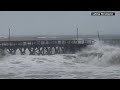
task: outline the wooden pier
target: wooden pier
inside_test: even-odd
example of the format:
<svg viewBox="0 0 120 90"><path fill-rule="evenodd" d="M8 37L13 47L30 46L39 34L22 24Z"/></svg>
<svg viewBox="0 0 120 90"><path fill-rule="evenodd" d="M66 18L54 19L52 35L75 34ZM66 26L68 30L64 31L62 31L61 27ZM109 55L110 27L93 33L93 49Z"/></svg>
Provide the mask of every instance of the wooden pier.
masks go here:
<svg viewBox="0 0 120 90"><path fill-rule="evenodd" d="M15 55L17 50L19 50L19 51L21 55L25 55L26 54L26 50L28 50L30 55L46 55L61 54L69 54L74 53L81 50L83 48L94 43L94 40L86 39L88 40L35 40L19 41L0 41L0 49L5 51L5 50L10 54Z"/></svg>

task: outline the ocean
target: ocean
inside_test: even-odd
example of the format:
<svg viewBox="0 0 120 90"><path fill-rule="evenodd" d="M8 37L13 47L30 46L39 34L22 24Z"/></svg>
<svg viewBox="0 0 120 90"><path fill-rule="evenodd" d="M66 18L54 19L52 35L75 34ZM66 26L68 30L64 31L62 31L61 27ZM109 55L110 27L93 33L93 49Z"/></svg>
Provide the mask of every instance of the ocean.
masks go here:
<svg viewBox="0 0 120 90"><path fill-rule="evenodd" d="M18 54L14 55L10 55L7 53L2 53L2 51L1 50L0 57L0 79L119 79L120 77L120 40L119 36L111 36L104 38L102 37L100 41L95 37L88 37L86 38L91 38L95 40L96 42L92 45L90 45L86 48L79 52L77 52L74 54L66 54L48 55L43 55L45 56L39 55L20 55ZM48 36L50 37L44 36L34 36L32 37L27 37L11 38L17 40L24 39L75 39L75 36L62 36L58 38L57 36ZM2 37L0 40L7 40L7 38ZM82 37L80 37L80 39L85 39Z"/></svg>

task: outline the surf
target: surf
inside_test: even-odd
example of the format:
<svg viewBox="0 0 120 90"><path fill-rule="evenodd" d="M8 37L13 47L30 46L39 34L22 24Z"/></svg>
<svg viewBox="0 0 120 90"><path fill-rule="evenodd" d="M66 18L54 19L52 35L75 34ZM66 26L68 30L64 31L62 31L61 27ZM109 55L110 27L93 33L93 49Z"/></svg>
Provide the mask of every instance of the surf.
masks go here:
<svg viewBox="0 0 120 90"><path fill-rule="evenodd" d="M112 65L120 65L120 47L118 46L111 45L104 42L105 41L100 41L96 40L96 41L93 45L89 45L88 47L84 49L80 52L77 53L77 61L79 61L81 63L85 63L97 65L109 66Z"/></svg>

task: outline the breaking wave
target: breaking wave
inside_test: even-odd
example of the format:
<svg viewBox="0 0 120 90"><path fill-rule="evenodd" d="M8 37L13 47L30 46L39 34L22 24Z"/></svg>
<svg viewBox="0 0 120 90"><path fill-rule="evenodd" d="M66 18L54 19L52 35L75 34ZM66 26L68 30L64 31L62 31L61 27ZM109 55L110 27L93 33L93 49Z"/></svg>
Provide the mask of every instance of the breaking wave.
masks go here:
<svg viewBox="0 0 120 90"><path fill-rule="evenodd" d="M63 55L63 59L65 57L65 59L69 59L70 60L72 58L73 63L80 63L89 64L93 64L99 66L107 66L116 65L120 65L120 47L118 46L107 44L102 41L97 41L96 39L96 41L93 45L89 45L88 47L77 53L73 55L69 54L71 55L66 55L66 58L63 54L62 57ZM8 55L5 51L1 50L0 51L0 58L7 57ZM26 55L27 57L30 55ZM50 57L49 55L48 57ZM19 56L20 58L20 55Z"/></svg>
<svg viewBox="0 0 120 90"><path fill-rule="evenodd" d="M85 63L99 65L105 66L114 65L119 65L120 63L120 47L118 46L111 45L107 44L102 41L95 41L97 42L93 45L88 46L87 48L82 50L81 52L77 53L77 57L76 61L80 63Z"/></svg>
<svg viewBox="0 0 120 90"><path fill-rule="evenodd" d="M118 46L110 45L105 43L101 41L96 41L96 43L92 45L90 45L86 48L79 52L75 54L67 54L49 55L42 56L36 55L18 55L20 54L14 55L10 55L1 50L0 51L0 56L3 57L4 57L2 61L0 57L0 78L28 78L33 79L40 78L44 79L49 78L47 79L66 78L107 78L120 78L120 66L119 68L120 62L120 47ZM116 67L117 65L117 69Z"/></svg>

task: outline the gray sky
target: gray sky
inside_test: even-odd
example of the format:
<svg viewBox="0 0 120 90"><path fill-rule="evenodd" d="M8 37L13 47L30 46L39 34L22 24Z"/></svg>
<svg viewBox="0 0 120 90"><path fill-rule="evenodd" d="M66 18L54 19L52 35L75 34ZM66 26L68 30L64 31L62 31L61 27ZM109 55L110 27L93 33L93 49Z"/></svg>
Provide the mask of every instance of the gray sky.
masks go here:
<svg viewBox="0 0 120 90"><path fill-rule="evenodd" d="M116 15L114 16L91 16L91 11L0 11L0 36L8 35L8 29L10 26L12 33L12 35L41 35L45 34L46 35L58 34L67 35L65 34L72 35L76 35L76 29L78 26L79 30L79 34L83 35L92 34L96 34L96 31L99 30L101 34L120 34L120 11L116 11Z"/></svg>

